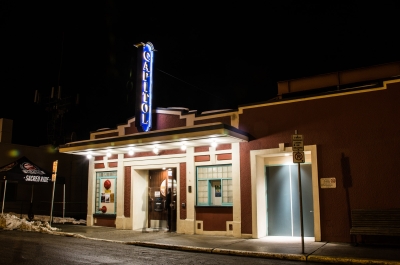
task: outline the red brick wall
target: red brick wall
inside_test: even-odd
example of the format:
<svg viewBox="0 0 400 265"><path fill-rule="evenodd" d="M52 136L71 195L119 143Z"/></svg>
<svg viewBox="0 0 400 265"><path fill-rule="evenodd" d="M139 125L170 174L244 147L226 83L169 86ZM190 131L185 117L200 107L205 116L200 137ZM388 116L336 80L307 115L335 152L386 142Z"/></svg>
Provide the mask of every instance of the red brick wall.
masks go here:
<svg viewBox="0 0 400 265"><path fill-rule="evenodd" d="M187 212L186 208L181 207L182 204L183 203L185 203L187 205L186 197L187 198L186 178L186 163L180 163L179 167L180 177L180 202L178 203L178 207L180 207L180 219L186 219L187 217Z"/></svg>
<svg viewBox="0 0 400 265"><path fill-rule="evenodd" d="M136 127L135 126L135 122L133 122L129 124L129 127L125 128L125 135L128 135L138 133L138 131Z"/></svg>
<svg viewBox="0 0 400 265"><path fill-rule="evenodd" d="M95 217L97 221L95 224L97 226L116 227L115 222L115 218L107 218Z"/></svg>
<svg viewBox="0 0 400 265"><path fill-rule="evenodd" d="M99 139L103 138L112 137L118 136L118 132L110 132L112 133L107 133L95 135L95 139Z"/></svg>
<svg viewBox="0 0 400 265"><path fill-rule="evenodd" d="M182 127L186 126L186 119L180 119L180 115L162 114L161 113L155 114L154 112L153 119L153 123L152 130L158 130L171 128Z"/></svg>
<svg viewBox="0 0 400 265"><path fill-rule="evenodd" d="M398 179L398 150L400 150L400 132L399 113L400 83L391 85L385 90L312 100L295 102L288 104L281 104L255 109L246 109L240 117L240 129L249 133L257 139L248 143L240 143L241 162L241 197L242 205L251 205L250 163L249 154L250 150L277 148L279 143L286 143L286 146L291 146L291 136L297 129L299 134L304 135L304 145L317 145L318 163L318 172L319 178L335 177L337 181L337 189L320 189L320 204L322 241L350 242L349 229L350 220L348 213L350 209L365 208L400 208L400 201L398 197L400 186ZM251 210L246 207L242 207L242 233L251 233ZM342 155L348 159L352 185L346 191L342 171Z"/></svg>
<svg viewBox="0 0 400 265"><path fill-rule="evenodd" d="M217 160L231 160L232 158L232 154L230 153L228 154L217 154Z"/></svg>
<svg viewBox="0 0 400 265"><path fill-rule="evenodd" d="M113 168L117 167L118 166L118 162L108 162L108 167Z"/></svg>
<svg viewBox="0 0 400 265"><path fill-rule="evenodd" d="M218 144L216 148L217 152L219 150L230 150L232 148L231 145L232 144Z"/></svg>
<svg viewBox="0 0 400 265"><path fill-rule="evenodd" d="M131 196L131 167L129 166L125 166L124 169L125 173L124 171L124 216L126 217L130 217Z"/></svg>
<svg viewBox="0 0 400 265"><path fill-rule="evenodd" d="M196 220L199 220L203 221L203 230L206 231L226 231L226 221L233 221L233 208L231 207L196 207Z"/></svg>
<svg viewBox="0 0 400 265"><path fill-rule="evenodd" d="M116 154L111 155L108 159L110 160L113 159L118 159L118 155Z"/></svg>
<svg viewBox="0 0 400 265"><path fill-rule="evenodd" d="M105 164L103 163L95 163L94 166L95 169L100 169L105 168Z"/></svg>
<svg viewBox="0 0 400 265"><path fill-rule="evenodd" d="M142 157L151 156L155 156L155 154L151 151L147 152L136 152L131 156L128 154L124 154L124 158L129 158ZM172 149L170 150L159 150L159 154L157 155L169 155L186 153L187 152L180 149Z"/></svg>
<svg viewBox="0 0 400 265"><path fill-rule="evenodd" d="M171 128L182 127L186 126L186 119L180 119L180 115L165 114L159 113L154 113L153 111L152 116L152 126L151 131L165 129ZM133 134L138 132L134 122L133 122L128 125L131 127L125 128L125 135Z"/></svg>
<svg viewBox="0 0 400 265"><path fill-rule="evenodd" d="M201 156L195 156L194 158L195 162L199 162L210 161L210 155L203 155Z"/></svg>
<svg viewBox="0 0 400 265"><path fill-rule="evenodd" d="M194 121L194 125L205 124L220 122L229 125L231 125L231 120L230 116L225 116L221 117L208 119L196 120Z"/></svg>
<svg viewBox="0 0 400 265"><path fill-rule="evenodd" d="M202 146L200 147L196 147L194 148L194 152L208 152L209 150L209 146Z"/></svg>

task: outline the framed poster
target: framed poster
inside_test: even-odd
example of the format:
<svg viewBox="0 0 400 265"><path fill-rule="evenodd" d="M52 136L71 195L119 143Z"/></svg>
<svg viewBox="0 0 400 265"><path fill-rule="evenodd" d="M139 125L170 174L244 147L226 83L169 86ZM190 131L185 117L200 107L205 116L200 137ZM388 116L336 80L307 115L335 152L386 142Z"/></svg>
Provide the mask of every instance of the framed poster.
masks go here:
<svg viewBox="0 0 400 265"><path fill-rule="evenodd" d="M98 172L96 180L96 213L111 214L116 214L116 187L117 181L116 172Z"/></svg>

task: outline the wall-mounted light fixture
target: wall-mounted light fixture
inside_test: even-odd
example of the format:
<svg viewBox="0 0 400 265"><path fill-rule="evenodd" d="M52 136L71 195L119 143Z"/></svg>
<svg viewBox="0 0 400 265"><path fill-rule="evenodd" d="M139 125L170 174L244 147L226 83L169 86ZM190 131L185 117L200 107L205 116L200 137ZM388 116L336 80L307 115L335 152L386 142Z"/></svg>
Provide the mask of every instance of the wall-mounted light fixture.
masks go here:
<svg viewBox="0 0 400 265"><path fill-rule="evenodd" d="M107 157L111 157L111 152L110 151L106 151L108 152L106 153Z"/></svg>
<svg viewBox="0 0 400 265"><path fill-rule="evenodd" d="M86 156L89 160L90 159L92 158L92 153L89 151Z"/></svg>
<svg viewBox="0 0 400 265"><path fill-rule="evenodd" d="M185 149L187 148L185 143L184 142L181 146L181 150L183 151L187 150Z"/></svg>
<svg viewBox="0 0 400 265"><path fill-rule="evenodd" d="M216 147L218 145L215 139L213 139L211 143L212 148L213 147Z"/></svg>
<svg viewBox="0 0 400 265"><path fill-rule="evenodd" d="M159 150L157 146L156 145L153 149L153 153L157 155L159 154Z"/></svg>
<svg viewBox="0 0 400 265"><path fill-rule="evenodd" d="M129 148L128 155L130 156L134 155L134 153L133 148Z"/></svg>

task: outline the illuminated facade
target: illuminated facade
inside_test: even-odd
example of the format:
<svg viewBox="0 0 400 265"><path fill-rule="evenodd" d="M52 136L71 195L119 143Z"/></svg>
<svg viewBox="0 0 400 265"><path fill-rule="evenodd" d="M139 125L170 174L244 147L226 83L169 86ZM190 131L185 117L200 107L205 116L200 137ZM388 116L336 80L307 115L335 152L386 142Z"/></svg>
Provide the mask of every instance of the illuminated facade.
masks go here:
<svg viewBox="0 0 400 265"><path fill-rule="evenodd" d="M388 64L287 81L278 82L278 97L268 102L243 106L235 110L213 111L201 113L182 108L158 108L153 110L157 121L149 132L139 132L135 126L135 117L114 129L92 132L89 140L69 143L60 147L60 152L81 155L92 154L89 160L88 205L87 225L113 226L119 229L161 229L167 226L165 214L166 188L172 188L173 212L171 229L179 233L196 234L229 235L246 238L258 238L266 236L299 236L299 209L297 187L297 164L293 163L292 136L296 129L304 138L305 163L301 163L304 224L305 236L315 237L315 241L350 242L350 210L362 208L400 208L400 202L397 195L400 185L396 178L397 152L400 148L400 126L398 122L400 90L400 63Z"/></svg>

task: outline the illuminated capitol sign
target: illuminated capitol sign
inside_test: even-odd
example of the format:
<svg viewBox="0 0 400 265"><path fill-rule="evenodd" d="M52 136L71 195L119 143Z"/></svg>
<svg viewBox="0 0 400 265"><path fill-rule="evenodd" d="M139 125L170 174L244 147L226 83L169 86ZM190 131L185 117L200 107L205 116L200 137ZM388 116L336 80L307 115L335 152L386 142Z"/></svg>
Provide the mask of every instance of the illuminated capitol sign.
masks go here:
<svg viewBox="0 0 400 265"><path fill-rule="evenodd" d="M143 131L145 132L151 130L152 120L152 87L153 67L153 63L154 59L153 56L154 48L151 42L147 42L146 44L142 43L134 45L139 48L138 57L138 71L136 93L135 125L139 131Z"/></svg>

